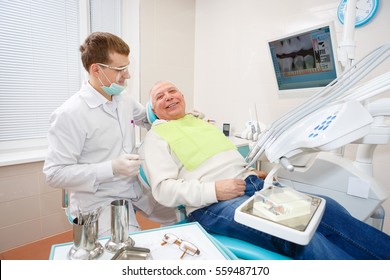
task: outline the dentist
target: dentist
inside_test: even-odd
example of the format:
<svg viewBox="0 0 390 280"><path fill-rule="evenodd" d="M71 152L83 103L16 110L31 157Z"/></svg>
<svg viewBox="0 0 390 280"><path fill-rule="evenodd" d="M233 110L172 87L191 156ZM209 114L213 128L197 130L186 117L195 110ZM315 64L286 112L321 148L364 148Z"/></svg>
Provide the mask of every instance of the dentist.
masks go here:
<svg viewBox="0 0 390 280"><path fill-rule="evenodd" d="M112 34L103 32L96 32L89 35L80 47L81 57L84 68L89 72L89 80L82 86L80 90L52 113L50 120L50 127L48 135L48 152L43 168L49 187L66 189L69 193L70 207L70 219L81 212L86 213L104 207L99 219L99 236L109 235L111 230L110 213L110 204L113 200L124 199L129 200L129 232L140 230L132 207L159 222L169 224L176 221L174 210L157 204L149 192L140 185L137 178L141 161L136 153L135 140L135 125L146 128L150 128L146 118L145 108L140 104L129 97L124 91L126 87L126 81L131 77L129 71L129 58L130 48L122 39ZM153 213L160 213L158 218Z"/></svg>

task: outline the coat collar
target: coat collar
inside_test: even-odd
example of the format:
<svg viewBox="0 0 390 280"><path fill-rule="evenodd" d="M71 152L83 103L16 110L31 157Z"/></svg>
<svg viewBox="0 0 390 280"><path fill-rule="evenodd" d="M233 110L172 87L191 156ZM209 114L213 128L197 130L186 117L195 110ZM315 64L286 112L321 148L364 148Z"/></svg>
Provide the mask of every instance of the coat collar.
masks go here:
<svg viewBox="0 0 390 280"><path fill-rule="evenodd" d="M103 96L95 89L91 86L89 82L84 82L86 83L82 86L84 90L81 91L81 97L86 103L90 108L96 108L110 102L114 103L114 106L117 107L117 105L120 101L122 99L120 95L113 96L112 102L108 100Z"/></svg>

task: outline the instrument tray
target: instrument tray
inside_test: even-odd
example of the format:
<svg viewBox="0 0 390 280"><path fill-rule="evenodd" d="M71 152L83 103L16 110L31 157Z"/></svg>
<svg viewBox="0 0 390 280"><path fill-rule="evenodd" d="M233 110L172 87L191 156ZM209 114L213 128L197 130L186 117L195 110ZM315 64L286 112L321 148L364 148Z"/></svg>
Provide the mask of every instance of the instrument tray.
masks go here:
<svg viewBox="0 0 390 280"><path fill-rule="evenodd" d="M111 259L112 260L146 260L151 258L150 254L150 250L146 248L136 247L129 247L125 246L125 247L120 248Z"/></svg>

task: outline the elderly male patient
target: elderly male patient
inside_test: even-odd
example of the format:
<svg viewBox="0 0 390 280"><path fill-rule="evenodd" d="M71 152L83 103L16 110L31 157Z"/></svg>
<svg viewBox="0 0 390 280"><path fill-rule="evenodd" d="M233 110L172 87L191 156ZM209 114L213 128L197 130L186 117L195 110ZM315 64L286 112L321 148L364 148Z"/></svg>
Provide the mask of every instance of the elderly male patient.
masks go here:
<svg viewBox="0 0 390 280"><path fill-rule="evenodd" d="M304 246L287 241L248 227L234 221L234 210L257 191L262 189L263 181L254 171L245 169L246 162L233 145L218 128L202 120L185 113L185 100L183 95L174 83L163 81L154 85L150 92L150 99L154 113L159 118L153 124L152 128L145 137L140 154L145 160L142 165L152 189L153 195L157 201L166 206L173 207L185 204L189 217L189 221L198 221L207 231L244 240L272 251L286 255L294 259L390 259L390 236L354 218L340 205L330 198L326 198L326 208L321 223L309 244Z"/></svg>

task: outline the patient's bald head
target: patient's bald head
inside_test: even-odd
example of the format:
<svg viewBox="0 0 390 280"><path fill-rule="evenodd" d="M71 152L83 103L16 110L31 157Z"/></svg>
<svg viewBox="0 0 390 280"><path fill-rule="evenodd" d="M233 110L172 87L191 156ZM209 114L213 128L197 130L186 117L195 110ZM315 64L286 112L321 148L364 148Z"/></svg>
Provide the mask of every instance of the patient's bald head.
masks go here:
<svg viewBox="0 0 390 280"><path fill-rule="evenodd" d="M150 100L152 107L153 111L159 119L168 120L175 120L181 118L185 116L185 103L184 96L174 83L167 81L158 81L152 88L150 92Z"/></svg>

